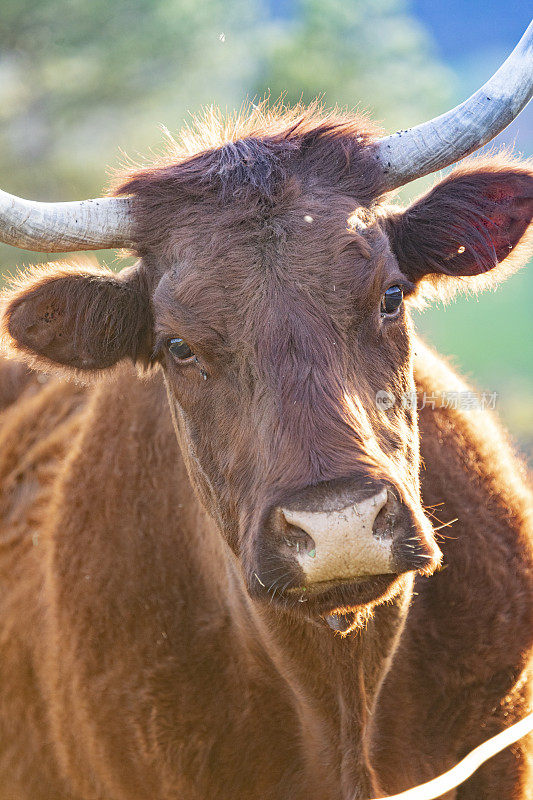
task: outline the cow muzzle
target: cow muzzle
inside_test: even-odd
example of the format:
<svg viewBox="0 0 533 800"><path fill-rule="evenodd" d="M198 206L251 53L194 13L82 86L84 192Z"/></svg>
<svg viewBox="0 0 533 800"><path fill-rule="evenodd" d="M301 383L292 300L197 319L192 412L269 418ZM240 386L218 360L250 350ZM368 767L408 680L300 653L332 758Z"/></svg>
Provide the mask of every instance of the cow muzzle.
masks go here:
<svg viewBox="0 0 533 800"><path fill-rule="evenodd" d="M327 583L364 580L374 576L396 575L412 570L430 573L439 562L440 552L434 541L432 527L420 509L418 514L399 498L398 492L390 486L373 482L362 489L354 488L353 484L344 481L309 488L275 508L276 528L282 535L281 549L285 558L295 561L307 587L319 586Z"/></svg>
<svg viewBox="0 0 533 800"><path fill-rule="evenodd" d="M385 487L379 492L367 498L336 510L318 511L306 511L281 508L284 519L289 526L287 540L290 547L292 543L296 550L295 556L307 579L311 583L333 580L339 580L368 575L389 574L394 572L392 545L392 536L377 536L373 530L377 516L387 503L388 493Z"/></svg>

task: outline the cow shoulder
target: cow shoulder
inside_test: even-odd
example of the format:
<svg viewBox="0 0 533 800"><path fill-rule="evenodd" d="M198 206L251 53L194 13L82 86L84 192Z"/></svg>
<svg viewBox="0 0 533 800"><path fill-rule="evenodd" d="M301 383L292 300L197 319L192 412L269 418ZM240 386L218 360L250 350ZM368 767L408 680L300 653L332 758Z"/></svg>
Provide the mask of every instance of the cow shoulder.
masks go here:
<svg viewBox="0 0 533 800"><path fill-rule="evenodd" d="M441 406L442 396L471 391L446 363L416 340L415 377L419 401L427 400L419 415L422 464L421 485L424 505L434 524L443 557L441 569L429 578L418 577L404 632L376 706L373 737L376 768L387 791L398 792L451 767L471 749L527 714L529 698L525 678L533 653L533 542L531 538L532 501L523 467L491 412ZM521 785L525 744L509 760L504 753L479 772L480 796L486 796L487 787L496 784L491 770L502 770L510 784Z"/></svg>
<svg viewBox="0 0 533 800"><path fill-rule="evenodd" d="M461 381L442 359L417 341L416 377L418 392L438 398L434 410L429 403L420 411L421 469L423 502L432 519L443 554L443 567L429 579L419 579L402 649L404 653L418 651L425 678L441 696L448 695L451 704L464 701L465 713L469 705L464 698L466 689L476 698L476 712L490 716L494 707L505 708L511 719L514 715L512 707L521 708L521 690L524 672L533 654L533 499L524 465L515 453L496 417L486 408L474 409L469 401L461 403L461 398L481 397ZM447 392L451 398L454 392L459 392L459 402L440 402Z"/></svg>

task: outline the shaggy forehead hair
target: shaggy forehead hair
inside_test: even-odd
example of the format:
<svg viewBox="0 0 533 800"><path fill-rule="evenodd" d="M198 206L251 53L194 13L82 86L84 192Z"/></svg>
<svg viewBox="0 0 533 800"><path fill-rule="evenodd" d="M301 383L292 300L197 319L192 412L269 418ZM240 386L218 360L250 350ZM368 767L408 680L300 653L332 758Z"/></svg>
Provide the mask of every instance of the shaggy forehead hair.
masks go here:
<svg viewBox="0 0 533 800"><path fill-rule="evenodd" d="M135 194L150 204L157 203L161 212L166 201L210 199L225 204L240 200L273 203L277 200L290 177L298 178L307 190L320 193L329 189L353 197L358 205L370 205L375 199L379 172L377 163L368 146L380 133L363 115L345 116L336 111L324 113L317 104L308 107L298 106L289 110L278 105L269 110L263 103L227 118L213 109L196 119L193 126L183 129L177 140L170 137L165 154L151 164L123 175L115 184L115 194Z"/></svg>

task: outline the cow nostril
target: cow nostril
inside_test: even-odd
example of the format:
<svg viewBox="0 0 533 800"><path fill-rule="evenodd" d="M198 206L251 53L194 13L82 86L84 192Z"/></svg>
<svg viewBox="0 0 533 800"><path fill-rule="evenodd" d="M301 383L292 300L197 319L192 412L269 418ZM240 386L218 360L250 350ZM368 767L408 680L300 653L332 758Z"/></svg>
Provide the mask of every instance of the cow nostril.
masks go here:
<svg viewBox="0 0 533 800"><path fill-rule="evenodd" d="M376 516L372 528L372 534L379 539L392 538L394 534L394 528L397 521L400 506L398 501L389 490L387 493L387 500Z"/></svg>
<svg viewBox="0 0 533 800"><path fill-rule="evenodd" d="M394 525L396 520L396 516L393 511L386 506L380 510L376 518L372 529L373 535L380 539L385 538L392 538L394 530Z"/></svg>
<svg viewBox="0 0 533 800"><path fill-rule="evenodd" d="M287 523L284 535L284 544L294 552L307 555L312 558L314 558L316 554L316 546L312 537L302 529L294 525Z"/></svg>

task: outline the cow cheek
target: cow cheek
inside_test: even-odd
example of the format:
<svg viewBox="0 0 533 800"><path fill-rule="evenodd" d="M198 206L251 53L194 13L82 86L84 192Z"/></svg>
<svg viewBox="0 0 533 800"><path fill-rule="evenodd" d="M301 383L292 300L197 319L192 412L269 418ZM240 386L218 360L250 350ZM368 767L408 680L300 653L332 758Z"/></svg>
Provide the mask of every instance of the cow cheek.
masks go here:
<svg viewBox="0 0 533 800"><path fill-rule="evenodd" d="M178 400L173 386L166 375L165 380L171 416L175 433L191 483L202 504L210 515L218 522L220 518L220 512L216 489L203 453L202 443L198 431L197 419L199 408L193 416L188 409L188 405L182 405Z"/></svg>
<svg viewBox="0 0 533 800"><path fill-rule="evenodd" d="M242 463L237 445L243 437L237 398L231 399L231 392L219 390L209 397L206 393L195 398L196 402L183 404L178 402L174 393L169 386L169 399L177 437L191 483L205 510L212 517L231 546L235 546L235 532L238 526L237 510L240 501L236 489L237 483L235 474ZM234 414L228 415L228 408L233 409Z"/></svg>

